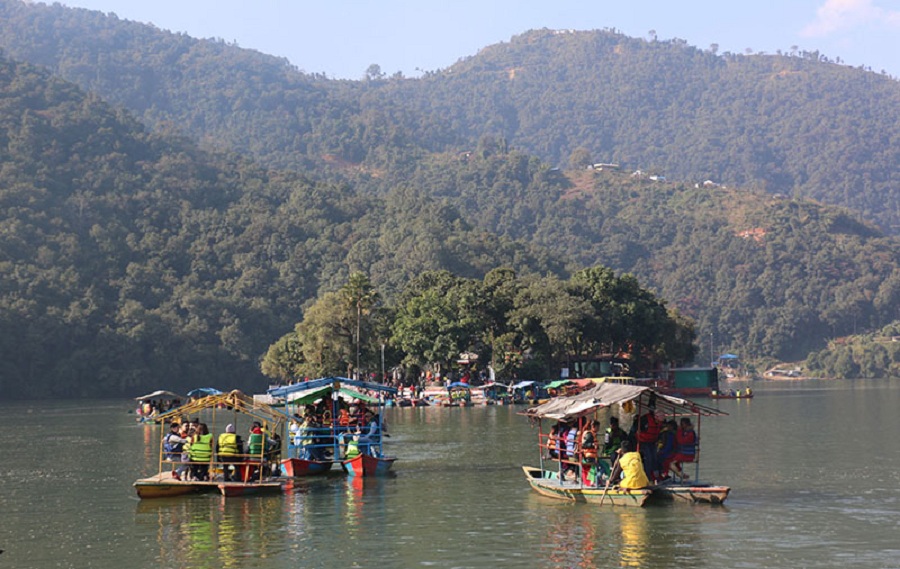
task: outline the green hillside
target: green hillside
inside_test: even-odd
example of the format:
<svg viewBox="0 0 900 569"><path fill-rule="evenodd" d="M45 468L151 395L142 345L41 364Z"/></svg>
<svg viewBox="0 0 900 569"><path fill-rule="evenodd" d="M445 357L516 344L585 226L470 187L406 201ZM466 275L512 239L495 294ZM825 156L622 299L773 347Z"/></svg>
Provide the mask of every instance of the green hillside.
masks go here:
<svg viewBox="0 0 900 569"><path fill-rule="evenodd" d="M188 141L150 134L128 115L35 68L0 58L0 301L0 392L12 396L125 395L157 386L192 387L202 384L262 387L257 361L269 345L302 317L302 305L324 290L335 290L353 270L366 269L388 293L423 270L450 270L467 277L478 277L500 264L528 272L559 272L559 264L529 247L472 228L451 209L422 195L400 189L383 199L366 198L349 187L312 182L295 174L262 170L234 156L207 154Z"/></svg>

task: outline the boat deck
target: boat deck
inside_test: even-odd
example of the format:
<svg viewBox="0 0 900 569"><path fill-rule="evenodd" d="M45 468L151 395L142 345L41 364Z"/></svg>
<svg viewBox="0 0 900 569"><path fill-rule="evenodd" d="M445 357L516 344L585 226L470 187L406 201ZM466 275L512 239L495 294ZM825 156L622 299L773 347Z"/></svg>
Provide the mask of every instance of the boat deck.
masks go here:
<svg viewBox="0 0 900 569"><path fill-rule="evenodd" d="M218 491L227 496L235 496L267 492L279 492L282 488L283 480L276 478L269 478L258 481L225 481L217 476L208 481L190 480L180 480L173 477L171 471L166 471L150 477L139 479L133 484L139 497L143 499L169 497Z"/></svg>

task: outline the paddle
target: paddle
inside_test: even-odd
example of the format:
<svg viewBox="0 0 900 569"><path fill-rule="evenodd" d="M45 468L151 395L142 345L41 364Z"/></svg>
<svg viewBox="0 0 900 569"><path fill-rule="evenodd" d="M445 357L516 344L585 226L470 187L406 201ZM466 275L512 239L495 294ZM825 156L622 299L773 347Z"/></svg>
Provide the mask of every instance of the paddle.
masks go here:
<svg viewBox="0 0 900 569"><path fill-rule="evenodd" d="M621 456L621 452L617 457L611 468L610 475L607 481L603 494L599 503L602 506L606 496L607 496L609 488L613 478L613 474L615 473L619 463Z"/></svg>

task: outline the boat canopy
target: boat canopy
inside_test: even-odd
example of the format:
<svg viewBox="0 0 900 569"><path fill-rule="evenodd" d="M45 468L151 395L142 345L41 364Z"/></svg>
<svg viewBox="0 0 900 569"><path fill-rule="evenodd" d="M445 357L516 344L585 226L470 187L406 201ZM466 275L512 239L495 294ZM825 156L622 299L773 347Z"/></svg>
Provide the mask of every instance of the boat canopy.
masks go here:
<svg viewBox="0 0 900 569"><path fill-rule="evenodd" d="M179 394L175 393L171 391L163 390L158 390L151 393L141 396L133 398L137 401L159 398L185 399L185 397Z"/></svg>
<svg viewBox="0 0 900 569"><path fill-rule="evenodd" d="M576 395L556 397L545 403L526 410L520 414L535 418L546 418L564 421L569 421L592 413L597 410L630 401L634 401L646 407L651 397L656 396L656 408L662 410L668 414L679 415L698 414L706 416L728 414L717 409L699 404L692 401L664 394L646 386L611 383L604 383Z"/></svg>
<svg viewBox="0 0 900 569"><path fill-rule="evenodd" d="M312 403L325 397L329 397L334 390L332 386L328 386L308 391L301 391L295 392L287 396L287 401L294 405L304 405ZM338 392L341 398L349 401L358 400L373 404L378 403L378 399L348 388L341 387Z"/></svg>
<svg viewBox="0 0 900 569"><path fill-rule="evenodd" d="M207 396L191 401L186 404L158 416L156 420L161 421L195 415L204 410L210 410L224 409L248 416L255 420L272 425L278 428L283 425L288 416L279 410L264 403L259 402L237 390Z"/></svg>
<svg viewBox="0 0 900 569"><path fill-rule="evenodd" d="M511 390L524 389L522 388L530 387L538 383L538 382L531 380L524 380L526 381L521 381L509 387Z"/></svg>
<svg viewBox="0 0 900 569"><path fill-rule="evenodd" d="M209 387L203 387L192 390L187 393L187 396L193 398L210 396L223 394L223 392L215 388Z"/></svg>
<svg viewBox="0 0 900 569"><path fill-rule="evenodd" d="M544 386L548 389L555 389L568 384L572 383L572 380L566 379L562 379L560 380L556 380Z"/></svg>
<svg viewBox="0 0 900 569"><path fill-rule="evenodd" d="M461 382L453 382L448 385L448 390L460 389L464 389L466 390L471 389L471 385L467 383Z"/></svg>
<svg viewBox="0 0 900 569"><path fill-rule="evenodd" d="M488 390L495 389L499 389L508 390L512 388L508 385L497 382L490 382L492 383L487 383L477 387L473 388L474 389Z"/></svg>
<svg viewBox="0 0 900 569"><path fill-rule="evenodd" d="M266 393L274 398L285 398L294 393L303 392L323 388L335 389L335 387L339 388L352 387L393 394L397 393L397 389L389 386L380 384L340 377L327 377L274 388L268 390Z"/></svg>

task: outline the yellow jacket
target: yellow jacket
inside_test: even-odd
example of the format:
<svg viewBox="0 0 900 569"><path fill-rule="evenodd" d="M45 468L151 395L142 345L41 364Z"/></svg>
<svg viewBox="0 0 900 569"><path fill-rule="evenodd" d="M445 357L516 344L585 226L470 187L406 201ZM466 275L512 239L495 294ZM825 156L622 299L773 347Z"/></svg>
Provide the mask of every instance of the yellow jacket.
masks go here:
<svg viewBox="0 0 900 569"><path fill-rule="evenodd" d="M640 454L637 452L628 452L621 456L619 463L623 473L623 478L619 484L620 488L627 488L634 489L648 487L650 483L644 470Z"/></svg>

